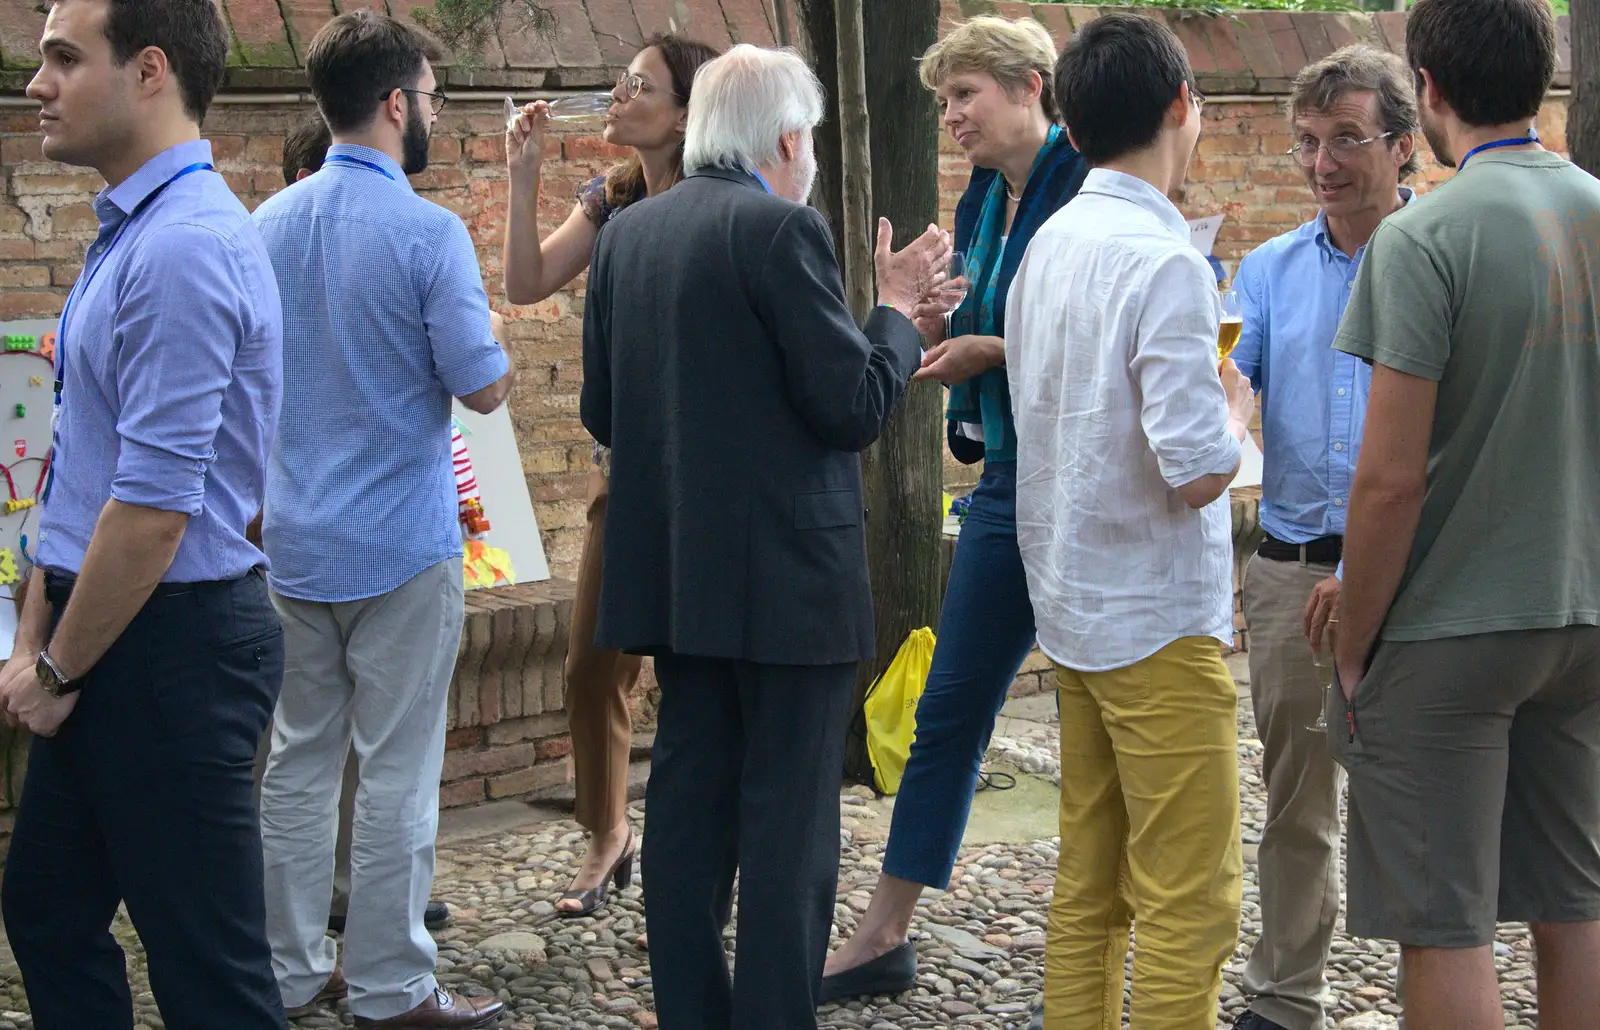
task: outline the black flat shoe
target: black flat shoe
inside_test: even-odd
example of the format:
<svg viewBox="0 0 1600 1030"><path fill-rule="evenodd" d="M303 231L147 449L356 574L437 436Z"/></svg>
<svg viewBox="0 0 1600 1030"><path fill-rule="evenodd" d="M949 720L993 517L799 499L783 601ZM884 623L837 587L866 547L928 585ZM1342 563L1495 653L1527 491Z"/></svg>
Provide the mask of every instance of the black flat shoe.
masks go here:
<svg viewBox="0 0 1600 1030"><path fill-rule="evenodd" d="M877 958L847 970L823 978L818 996L818 1005L846 998L866 996L895 995L911 990L915 986L916 964L916 950L913 942L906 941Z"/></svg>
<svg viewBox="0 0 1600 1030"><path fill-rule="evenodd" d="M634 835L630 828L628 840L621 854L597 887L584 890L569 890L561 895L560 901L578 901L581 907L574 910L557 908L557 915L569 919L591 916L602 908L610 898L609 887L613 882L618 890L627 889L632 882L636 848Z"/></svg>

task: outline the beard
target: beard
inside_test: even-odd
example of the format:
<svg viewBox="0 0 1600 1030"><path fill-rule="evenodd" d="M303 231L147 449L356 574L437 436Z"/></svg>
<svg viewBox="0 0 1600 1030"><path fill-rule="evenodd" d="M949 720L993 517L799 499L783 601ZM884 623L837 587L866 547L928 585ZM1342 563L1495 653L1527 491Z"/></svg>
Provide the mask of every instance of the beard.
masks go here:
<svg viewBox="0 0 1600 1030"><path fill-rule="evenodd" d="M1420 119L1424 136L1430 147L1437 163L1442 166L1454 169L1457 165L1457 157L1450 152L1450 145L1441 127L1432 123L1425 113Z"/></svg>
<svg viewBox="0 0 1600 1030"><path fill-rule="evenodd" d="M402 142L402 170L408 176L420 173L428 167L430 137L429 128L423 119L419 105L413 97L408 107L408 115Z"/></svg>
<svg viewBox="0 0 1600 1030"><path fill-rule="evenodd" d="M808 143L797 156L794 181L798 189L799 196L794 199L802 204L807 203L814 187L817 170L817 163L813 147Z"/></svg>

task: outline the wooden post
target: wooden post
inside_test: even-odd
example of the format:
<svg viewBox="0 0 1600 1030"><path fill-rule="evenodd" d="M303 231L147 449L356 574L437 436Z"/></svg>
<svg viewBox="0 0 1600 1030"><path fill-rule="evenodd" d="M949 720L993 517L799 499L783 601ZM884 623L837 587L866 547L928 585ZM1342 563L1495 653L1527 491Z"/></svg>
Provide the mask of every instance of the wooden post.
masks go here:
<svg viewBox="0 0 1600 1030"><path fill-rule="evenodd" d="M875 233L870 230L871 184L870 122L867 101L862 0L835 0L839 109L842 144L842 221L839 229L843 242L843 264L846 295L858 324L865 321L874 303L875 279L873 256Z"/></svg>
<svg viewBox="0 0 1600 1030"><path fill-rule="evenodd" d="M1600 175L1600 0L1572 0L1570 10L1572 82L1567 124L1567 139L1572 161L1592 175Z"/></svg>
<svg viewBox="0 0 1600 1030"><path fill-rule="evenodd" d="M773 5L775 21L775 34L777 43L781 47L788 47L792 45L790 29L790 17L788 0L773 0Z"/></svg>
<svg viewBox="0 0 1600 1030"><path fill-rule="evenodd" d="M876 619L877 661L861 664L857 695L860 700L912 631L925 626L937 631L942 599L943 388L930 380L911 384L881 439L863 455L863 475L867 509L867 543ZM895 229L894 248L902 247L938 219L938 112L933 94L922 86L916 73L916 61L937 38L939 0L900 0L870 3L864 13L866 49L874 56L867 68L867 94L874 113L871 152L873 233L877 216L888 217Z"/></svg>

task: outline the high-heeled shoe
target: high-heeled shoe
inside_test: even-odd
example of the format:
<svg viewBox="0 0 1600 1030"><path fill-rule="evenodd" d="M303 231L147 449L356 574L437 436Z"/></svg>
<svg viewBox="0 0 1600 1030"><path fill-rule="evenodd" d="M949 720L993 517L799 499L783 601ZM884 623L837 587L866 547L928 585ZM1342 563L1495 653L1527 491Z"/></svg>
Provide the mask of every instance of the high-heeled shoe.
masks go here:
<svg viewBox="0 0 1600 1030"><path fill-rule="evenodd" d="M616 861L597 887L584 890L568 890L561 895L560 901L578 901L581 907L577 909L557 908L557 914L563 918L579 918L594 915L611 899L609 887L613 882L619 891L631 887L636 850L635 837L630 827L627 843Z"/></svg>

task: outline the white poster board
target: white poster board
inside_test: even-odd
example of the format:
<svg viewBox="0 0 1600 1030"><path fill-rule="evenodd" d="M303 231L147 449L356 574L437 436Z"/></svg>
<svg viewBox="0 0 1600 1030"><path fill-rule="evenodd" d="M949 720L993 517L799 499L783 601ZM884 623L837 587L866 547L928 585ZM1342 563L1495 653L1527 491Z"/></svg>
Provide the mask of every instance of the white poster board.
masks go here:
<svg viewBox="0 0 1600 1030"><path fill-rule="evenodd" d="M510 558L515 583L549 580L550 574L508 410L505 405L488 415L477 415L456 402L453 413L460 425L480 491L484 513L491 526L483 543L505 551Z"/></svg>
<svg viewBox="0 0 1600 1030"><path fill-rule="evenodd" d="M16 627L14 599L16 588L31 572L31 558L37 557L39 508L37 504L51 442L50 418L53 401L53 367L45 355L52 351L57 319L37 319L0 322L0 418L0 464L5 470L0 482L0 653L9 657Z"/></svg>
<svg viewBox="0 0 1600 1030"><path fill-rule="evenodd" d="M1190 230L1191 244L1204 256L1211 256L1215 241L1225 216L1220 213L1204 217L1187 220Z"/></svg>

